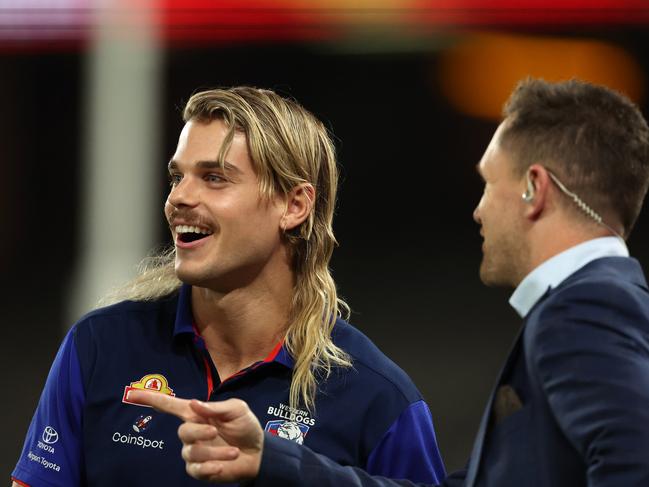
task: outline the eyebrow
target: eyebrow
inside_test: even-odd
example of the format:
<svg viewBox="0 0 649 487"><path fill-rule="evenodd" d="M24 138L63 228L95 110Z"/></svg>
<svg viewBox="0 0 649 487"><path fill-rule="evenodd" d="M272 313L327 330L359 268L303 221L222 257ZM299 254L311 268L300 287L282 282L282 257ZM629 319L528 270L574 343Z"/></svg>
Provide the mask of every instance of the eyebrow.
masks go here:
<svg viewBox="0 0 649 487"><path fill-rule="evenodd" d="M223 166L216 160L202 160L195 163L196 167L200 169L219 169L223 168L226 172L232 172L237 174L241 174L241 170L232 164L224 161ZM170 172L174 170L178 170L179 164L173 159L171 159L168 164L168 169Z"/></svg>

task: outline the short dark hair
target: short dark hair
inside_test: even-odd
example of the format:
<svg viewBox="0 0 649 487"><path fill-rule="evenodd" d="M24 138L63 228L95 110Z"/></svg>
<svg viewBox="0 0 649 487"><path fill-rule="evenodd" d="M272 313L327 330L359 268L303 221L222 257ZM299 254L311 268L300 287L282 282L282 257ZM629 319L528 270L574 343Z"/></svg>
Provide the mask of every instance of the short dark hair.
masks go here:
<svg viewBox="0 0 649 487"><path fill-rule="evenodd" d="M532 163L540 163L547 167L572 191L578 195L597 212L618 219L623 226L625 237L630 233L639 214L649 183L649 128L639 109L625 96L608 88L573 79L565 82L554 83L529 78L519 83L504 106L503 115L506 121L501 138L502 146L512 154L516 173L522 176Z"/></svg>

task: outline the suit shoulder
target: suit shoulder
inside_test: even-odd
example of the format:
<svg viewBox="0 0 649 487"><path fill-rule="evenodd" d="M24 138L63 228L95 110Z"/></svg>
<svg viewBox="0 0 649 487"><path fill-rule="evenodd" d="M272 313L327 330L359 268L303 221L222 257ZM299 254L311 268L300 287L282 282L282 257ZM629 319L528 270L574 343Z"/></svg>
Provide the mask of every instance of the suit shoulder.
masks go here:
<svg viewBox="0 0 649 487"><path fill-rule="evenodd" d="M628 299L634 301L638 299L647 299L649 292L642 269L638 261L631 258L612 257L597 259L588 264L568 278L549 295L559 302L563 300L580 300L589 295L596 299L609 302Z"/></svg>
<svg viewBox="0 0 649 487"><path fill-rule="evenodd" d="M368 387L387 388L399 394L409 403L421 400L422 396L407 373L389 358L365 335L351 324L339 319L336 324L332 336L335 344L351 356L354 369L358 374L358 380Z"/></svg>
<svg viewBox="0 0 649 487"><path fill-rule="evenodd" d="M539 319L546 318L550 315L559 314L566 317L578 316L587 313L604 313L603 316L608 316L612 313L627 313L631 310L636 310L643 314L649 313L649 294L646 289L628 280L622 279L613 274L603 274L594 276L587 276L576 279L550 293L547 299L540 304L536 313Z"/></svg>
<svg viewBox="0 0 649 487"><path fill-rule="evenodd" d="M649 293L642 287L630 281L611 275L602 274L581 279L576 279L569 283L556 289L532 311L526 321L525 338L525 346L530 357L540 365L546 357L545 363L551 366L553 357L560 351L567 354L582 353L599 348L599 343L606 344L609 350L619 347L625 350L641 350L645 353L649 353Z"/></svg>

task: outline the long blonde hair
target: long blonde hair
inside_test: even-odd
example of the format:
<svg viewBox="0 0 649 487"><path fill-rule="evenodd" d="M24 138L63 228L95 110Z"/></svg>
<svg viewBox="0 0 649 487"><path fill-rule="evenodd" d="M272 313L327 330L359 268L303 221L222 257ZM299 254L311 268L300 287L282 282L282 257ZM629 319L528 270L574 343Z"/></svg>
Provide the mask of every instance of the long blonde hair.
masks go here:
<svg viewBox="0 0 649 487"><path fill-rule="evenodd" d="M296 102L282 97L272 91L246 87L226 88L195 93L186 104L183 115L184 121L195 120L206 122L221 119L230 128L218 155L219 162L223 163L236 131L245 134L252 163L260 183L260 193L263 198L272 198L275 194L286 195L296 186L303 183L311 183L316 191L316 198L310 215L300 226L283 234L291 252L293 268L296 279L284 344L295 361L289 398L292 408L301 405L313 411L317 384L316 377L328 377L334 367L351 367L351 358L332 342L331 335L337 316L347 317L350 309L337 295L336 287L328 266L336 241L332 227L338 176L334 145L324 125L309 112ZM173 293L181 284L174 272L175 249L169 249L149 257L143 261L138 277L115 292L104 302L127 299L136 300L153 300Z"/></svg>

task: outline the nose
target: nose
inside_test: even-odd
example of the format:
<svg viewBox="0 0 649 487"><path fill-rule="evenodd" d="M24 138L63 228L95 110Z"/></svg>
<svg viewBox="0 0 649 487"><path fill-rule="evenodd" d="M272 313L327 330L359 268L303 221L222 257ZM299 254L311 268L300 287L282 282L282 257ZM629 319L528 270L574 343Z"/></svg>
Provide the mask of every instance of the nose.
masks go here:
<svg viewBox="0 0 649 487"><path fill-rule="evenodd" d="M481 199L476 206L473 212L473 219L476 223L481 225L482 224L481 220L480 211L482 200L483 199Z"/></svg>
<svg viewBox="0 0 649 487"><path fill-rule="evenodd" d="M167 203L175 208L188 207L194 207L198 205L199 199L199 190L196 186L192 184L190 177L184 177L172 187L167 198Z"/></svg>

